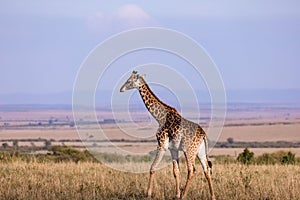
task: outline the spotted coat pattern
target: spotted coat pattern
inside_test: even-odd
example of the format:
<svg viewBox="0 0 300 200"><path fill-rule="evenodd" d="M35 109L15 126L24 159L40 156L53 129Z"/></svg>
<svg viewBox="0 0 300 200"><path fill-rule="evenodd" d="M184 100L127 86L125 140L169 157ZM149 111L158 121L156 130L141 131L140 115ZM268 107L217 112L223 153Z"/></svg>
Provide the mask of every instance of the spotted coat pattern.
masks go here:
<svg viewBox="0 0 300 200"><path fill-rule="evenodd" d="M157 154L151 166L150 173L150 178L148 188L148 196L152 196L153 181L154 175L158 165L160 162L166 150L169 149L173 160L173 171L176 182L176 198L182 198L186 197L190 184L195 172L195 158L198 157L204 170L204 173L208 181L212 200L215 198L211 177L211 163L208 159L207 152L208 145L207 144L207 137L205 131L197 124L182 117L177 110L161 101L151 90L142 76L139 76L135 70L119 91L123 92L130 89L138 89L139 92L147 109L156 120L159 126L156 134L157 142L158 140ZM182 196L180 190L180 175L178 157L178 153L181 149L183 151L187 162L188 170L188 176Z"/></svg>

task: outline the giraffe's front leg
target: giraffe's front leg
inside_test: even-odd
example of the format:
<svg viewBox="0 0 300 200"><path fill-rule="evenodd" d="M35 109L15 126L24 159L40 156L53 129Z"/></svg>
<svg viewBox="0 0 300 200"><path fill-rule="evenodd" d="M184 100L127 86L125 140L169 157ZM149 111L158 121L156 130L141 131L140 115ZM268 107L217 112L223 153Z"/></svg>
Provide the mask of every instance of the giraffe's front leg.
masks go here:
<svg viewBox="0 0 300 200"><path fill-rule="evenodd" d="M153 185L153 180L155 172L165 153L166 149L162 147L159 146L158 149L156 156L151 166L150 171L150 176L148 188L148 197L151 197L152 193Z"/></svg>

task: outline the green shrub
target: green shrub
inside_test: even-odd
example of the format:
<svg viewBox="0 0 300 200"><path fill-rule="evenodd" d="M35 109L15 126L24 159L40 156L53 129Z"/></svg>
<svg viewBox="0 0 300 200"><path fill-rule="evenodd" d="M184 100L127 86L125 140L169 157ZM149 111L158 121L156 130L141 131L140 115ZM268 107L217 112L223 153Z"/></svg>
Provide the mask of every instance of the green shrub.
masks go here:
<svg viewBox="0 0 300 200"><path fill-rule="evenodd" d="M296 163L296 159L295 154L294 154L289 151L287 154L288 155L283 156L281 162L283 164L295 164Z"/></svg>
<svg viewBox="0 0 300 200"><path fill-rule="evenodd" d="M255 163L261 165L266 165L273 164L271 165L278 164L293 164L297 163L297 160L296 155L289 151L276 151L278 152L270 153L265 153L262 155L257 157Z"/></svg>
<svg viewBox="0 0 300 200"><path fill-rule="evenodd" d="M45 162L49 161L60 162L83 162L87 161L94 162L97 160L87 151L81 151L69 146L51 146L49 150L50 152L52 152L47 155L42 155L38 156L38 161L41 162Z"/></svg>
<svg viewBox="0 0 300 200"><path fill-rule="evenodd" d="M246 148L245 148L243 152L238 155L237 160L238 161L244 164L249 164L253 163L254 159L254 153L248 150L250 149Z"/></svg>
<svg viewBox="0 0 300 200"><path fill-rule="evenodd" d="M0 152L0 162L7 163L13 162L16 161L21 161L30 162L35 160L35 157L33 155L27 154L22 153L18 151L7 151L3 152Z"/></svg>
<svg viewBox="0 0 300 200"><path fill-rule="evenodd" d="M277 163L278 163L275 157L268 153L266 153L262 154L263 155L257 157L256 159L256 163L259 164L269 165L273 165Z"/></svg>

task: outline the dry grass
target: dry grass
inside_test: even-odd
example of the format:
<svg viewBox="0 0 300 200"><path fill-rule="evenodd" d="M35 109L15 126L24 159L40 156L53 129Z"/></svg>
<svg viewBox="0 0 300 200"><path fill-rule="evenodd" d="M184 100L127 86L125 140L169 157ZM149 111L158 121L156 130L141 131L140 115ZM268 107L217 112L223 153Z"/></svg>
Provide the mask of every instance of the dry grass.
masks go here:
<svg viewBox="0 0 300 200"><path fill-rule="evenodd" d="M103 165L92 163L61 163L57 164L51 163L34 163L15 162L6 164L0 163L0 199L145 199L148 179L148 173L138 174L126 173L110 169ZM215 165L213 178L217 199L300 199L300 166L296 165L282 166L284 165L264 166L247 166L235 164L229 165ZM157 172L154 195L153 199L173 199L175 192L171 166ZM193 181L188 195L188 199L209 199L209 195L207 183L202 172L197 164L197 173ZM182 163L181 182L181 186L183 187L186 175L186 168Z"/></svg>

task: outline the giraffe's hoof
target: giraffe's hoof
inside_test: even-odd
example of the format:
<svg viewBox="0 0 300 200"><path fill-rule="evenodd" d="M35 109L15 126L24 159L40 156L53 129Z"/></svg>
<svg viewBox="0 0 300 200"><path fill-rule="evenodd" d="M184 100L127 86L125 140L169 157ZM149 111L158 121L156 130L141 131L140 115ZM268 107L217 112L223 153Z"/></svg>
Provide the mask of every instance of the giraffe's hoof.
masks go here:
<svg viewBox="0 0 300 200"><path fill-rule="evenodd" d="M147 197L149 199L151 199L151 195L152 197L151 193L148 192Z"/></svg>

